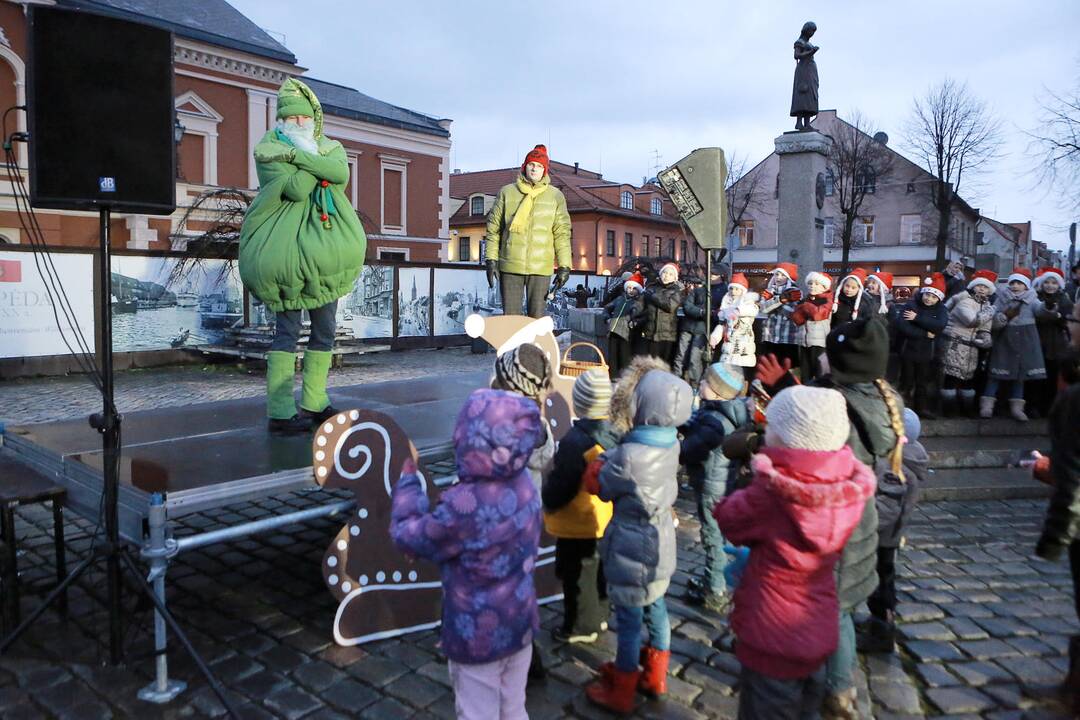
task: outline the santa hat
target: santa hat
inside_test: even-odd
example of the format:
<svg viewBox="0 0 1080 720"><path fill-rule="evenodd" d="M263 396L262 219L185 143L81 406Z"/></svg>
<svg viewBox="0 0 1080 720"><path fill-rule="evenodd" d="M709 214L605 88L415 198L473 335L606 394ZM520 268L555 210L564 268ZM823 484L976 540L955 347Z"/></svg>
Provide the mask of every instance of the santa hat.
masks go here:
<svg viewBox="0 0 1080 720"><path fill-rule="evenodd" d="M731 276L728 286L736 285L741 286L745 290L749 290L749 284L746 276L742 273L736 273Z"/></svg>
<svg viewBox="0 0 1080 720"><path fill-rule="evenodd" d="M841 287L848 278L854 279L858 282L860 289L864 289L869 276L869 274L864 268L856 267L847 275L843 277L840 283Z"/></svg>
<svg viewBox="0 0 1080 720"><path fill-rule="evenodd" d="M624 290L635 288L642 291L644 288L645 281L643 277L639 272L635 272L624 282Z"/></svg>
<svg viewBox="0 0 1080 720"><path fill-rule="evenodd" d="M814 282L822 284L827 290L831 288L832 284L832 280L830 276L824 273L815 271L812 271L806 275L805 281L808 289Z"/></svg>
<svg viewBox="0 0 1080 720"><path fill-rule="evenodd" d="M967 286L967 290L972 290L977 286L982 286L986 287L993 292L996 290L997 274L992 271L983 269L985 270L978 270L973 274L972 279Z"/></svg>
<svg viewBox="0 0 1080 720"><path fill-rule="evenodd" d="M675 262L667 262L660 268L659 273L662 274L666 269L671 268L675 271L678 276L680 270L678 264Z"/></svg>
<svg viewBox="0 0 1080 720"><path fill-rule="evenodd" d="M546 146L542 144L537 144L526 156L521 169L524 174L526 165L532 162L539 163L544 167L545 175L549 172L549 158Z"/></svg>
<svg viewBox="0 0 1080 720"><path fill-rule="evenodd" d="M868 279L872 278L877 280L879 284L885 288L886 292L891 292L894 280L894 275L891 273L883 271L877 271L877 272L870 274Z"/></svg>
<svg viewBox="0 0 1080 720"><path fill-rule="evenodd" d="M943 273L936 272L923 279L921 291L925 293L929 293L937 296L940 300L944 300L946 295L946 285Z"/></svg>
<svg viewBox="0 0 1080 720"><path fill-rule="evenodd" d="M1012 273L1008 277L1007 281L1011 283L1015 281L1023 283L1029 290L1032 286L1032 275L1031 271L1024 268L1017 267L1013 269Z"/></svg>
<svg viewBox="0 0 1080 720"><path fill-rule="evenodd" d="M869 275L865 269L856 267L848 275L844 276L839 284L840 289L848 279L853 279L858 283L859 291L855 298L851 319L853 321L858 319L863 293L862 293ZM833 308L833 314L838 310L840 293L838 292L834 301Z"/></svg>
<svg viewBox="0 0 1080 720"><path fill-rule="evenodd" d="M848 442L850 430L847 405L843 396L837 390L801 385L796 385L780 391L769 403L766 410L766 446L825 452L833 452L841 449Z"/></svg>
<svg viewBox="0 0 1080 720"><path fill-rule="evenodd" d="M796 282L798 279L798 269L796 265L792 263L778 263L772 270L774 273L778 271L782 273L792 282Z"/></svg>
<svg viewBox="0 0 1080 720"><path fill-rule="evenodd" d="M1053 277L1058 281L1059 285L1064 285L1064 273L1060 269L1052 267L1044 267L1039 269L1033 283L1035 288L1039 288L1043 282L1049 277Z"/></svg>

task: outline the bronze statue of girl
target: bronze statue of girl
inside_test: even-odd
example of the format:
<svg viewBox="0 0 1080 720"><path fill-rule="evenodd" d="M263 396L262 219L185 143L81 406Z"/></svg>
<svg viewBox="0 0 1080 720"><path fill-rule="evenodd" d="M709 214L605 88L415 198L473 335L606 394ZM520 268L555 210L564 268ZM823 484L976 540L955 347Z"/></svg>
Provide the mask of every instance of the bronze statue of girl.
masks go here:
<svg viewBox="0 0 1080 720"><path fill-rule="evenodd" d="M797 62L794 78L790 115L796 118L795 130L811 130L810 120L818 114L818 94L819 84L818 73L814 57L819 48L809 42L816 31L816 23L808 22L803 25L800 37L794 44L794 58Z"/></svg>

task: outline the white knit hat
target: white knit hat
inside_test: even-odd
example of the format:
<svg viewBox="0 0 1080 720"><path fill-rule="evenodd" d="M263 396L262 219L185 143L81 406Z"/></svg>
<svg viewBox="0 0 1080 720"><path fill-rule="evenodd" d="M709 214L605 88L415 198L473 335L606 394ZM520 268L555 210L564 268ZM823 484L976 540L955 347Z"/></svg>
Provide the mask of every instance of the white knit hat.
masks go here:
<svg viewBox="0 0 1080 720"><path fill-rule="evenodd" d="M780 391L769 403L766 410L766 445L815 451L837 451L847 443L850 430L846 404L843 396L836 390L797 385Z"/></svg>
<svg viewBox="0 0 1080 720"><path fill-rule="evenodd" d="M805 279L807 289L813 282L820 282L827 290L831 288L832 284L832 280L830 276L824 273L813 271L808 273Z"/></svg>

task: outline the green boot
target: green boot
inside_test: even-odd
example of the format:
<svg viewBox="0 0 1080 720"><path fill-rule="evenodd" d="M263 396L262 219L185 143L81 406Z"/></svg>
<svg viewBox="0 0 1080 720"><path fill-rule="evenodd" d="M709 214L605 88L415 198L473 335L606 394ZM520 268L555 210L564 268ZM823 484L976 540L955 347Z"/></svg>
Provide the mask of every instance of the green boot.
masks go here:
<svg viewBox="0 0 1080 720"><path fill-rule="evenodd" d="M322 422L337 412L331 408L327 390L327 380L333 354L329 351L306 350L304 355L301 403L301 412L315 422Z"/></svg>
<svg viewBox="0 0 1080 720"><path fill-rule="evenodd" d="M272 419L287 420L297 414L294 395L293 382L295 371L296 353L280 351L268 351L267 356L267 416Z"/></svg>

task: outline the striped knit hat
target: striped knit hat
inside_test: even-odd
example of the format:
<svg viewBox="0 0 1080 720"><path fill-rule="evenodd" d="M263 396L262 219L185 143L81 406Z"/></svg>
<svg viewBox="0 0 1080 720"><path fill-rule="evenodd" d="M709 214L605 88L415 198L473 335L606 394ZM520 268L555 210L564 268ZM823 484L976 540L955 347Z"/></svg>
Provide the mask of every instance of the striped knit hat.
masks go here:
<svg viewBox="0 0 1080 720"><path fill-rule="evenodd" d="M741 393L745 383L741 368L722 363L713 363L706 369L705 379L710 389L722 399L727 400L736 397Z"/></svg>
<svg viewBox="0 0 1080 720"><path fill-rule="evenodd" d="M551 383L551 365L543 350L530 343L525 343L498 356L495 362L495 377L492 383L493 388L516 392L532 399L538 400L541 393L548 389Z"/></svg>
<svg viewBox="0 0 1080 720"><path fill-rule="evenodd" d="M576 379L572 393L573 406L575 415L580 418L593 419L603 419L609 417L613 388L607 372L598 368L594 368L585 372Z"/></svg>

